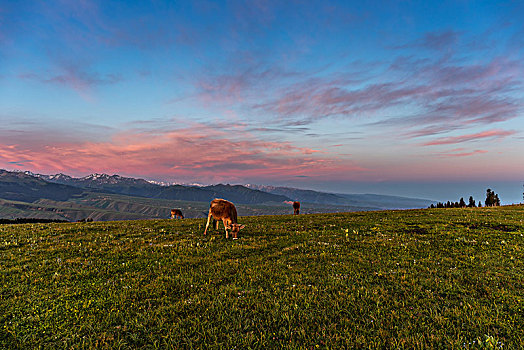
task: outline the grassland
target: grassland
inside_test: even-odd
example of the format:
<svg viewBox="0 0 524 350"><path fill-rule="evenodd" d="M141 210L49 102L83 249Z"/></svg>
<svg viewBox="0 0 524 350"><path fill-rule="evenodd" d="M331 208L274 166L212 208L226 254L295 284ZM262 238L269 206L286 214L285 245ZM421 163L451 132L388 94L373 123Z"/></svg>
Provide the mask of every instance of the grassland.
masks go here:
<svg viewBox="0 0 524 350"><path fill-rule="evenodd" d="M230 349L267 348L353 348L460 349L493 348L515 349L524 348L524 206L498 208L391 211L332 214L241 217L240 221L247 226L236 241L225 239L223 233L203 236L204 219L8 225L0 225L0 348L225 348Z"/></svg>

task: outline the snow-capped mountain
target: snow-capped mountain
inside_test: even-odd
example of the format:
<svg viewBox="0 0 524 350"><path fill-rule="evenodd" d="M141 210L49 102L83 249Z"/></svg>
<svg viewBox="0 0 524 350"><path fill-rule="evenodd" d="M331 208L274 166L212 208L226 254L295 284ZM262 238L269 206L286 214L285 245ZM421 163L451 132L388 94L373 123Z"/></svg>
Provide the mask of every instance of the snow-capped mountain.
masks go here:
<svg viewBox="0 0 524 350"><path fill-rule="evenodd" d="M69 184L67 183L73 180L71 176L61 173L53 175L50 175L36 174L29 171L25 171L24 174L38 178L42 179L49 182L64 184Z"/></svg>
<svg viewBox="0 0 524 350"><path fill-rule="evenodd" d="M175 199L194 201L209 201L215 198L225 198L238 203L249 203L282 202L288 200L286 196L272 194L253 189L249 189L240 185L234 186L221 184L208 186L197 184L186 185L170 184L163 185L142 179L129 178L118 175L112 175L97 173L91 174L85 177L77 178L62 174L48 175L36 174L26 171L26 175L51 183L66 185L87 190L132 196L152 198Z"/></svg>
<svg viewBox="0 0 524 350"><path fill-rule="evenodd" d="M75 178L61 173L52 175L35 174L30 172L24 172L28 175L40 178L48 182L65 184L79 187L96 188L105 185L144 185L148 186L149 182L145 180L125 177L118 175L112 175L95 173L82 177Z"/></svg>

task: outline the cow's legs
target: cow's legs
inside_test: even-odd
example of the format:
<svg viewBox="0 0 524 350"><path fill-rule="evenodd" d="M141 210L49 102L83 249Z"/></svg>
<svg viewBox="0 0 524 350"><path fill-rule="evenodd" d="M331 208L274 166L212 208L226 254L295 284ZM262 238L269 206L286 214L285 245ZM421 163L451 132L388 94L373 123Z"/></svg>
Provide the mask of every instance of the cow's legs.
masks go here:
<svg viewBox="0 0 524 350"><path fill-rule="evenodd" d="M212 216L211 209L208 216L208 218L204 234L205 236L207 232L207 230Z"/></svg>
<svg viewBox="0 0 524 350"><path fill-rule="evenodd" d="M224 227L225 229L226 239L228 239L229 233L228 235L227 224L224 218L223 220Z"/></svg>

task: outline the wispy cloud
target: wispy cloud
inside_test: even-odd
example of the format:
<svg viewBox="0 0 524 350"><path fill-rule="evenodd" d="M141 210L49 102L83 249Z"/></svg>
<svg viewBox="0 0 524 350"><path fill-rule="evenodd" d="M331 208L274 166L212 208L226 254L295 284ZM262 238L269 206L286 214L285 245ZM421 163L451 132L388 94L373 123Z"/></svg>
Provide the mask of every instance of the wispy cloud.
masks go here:
<svg viewBox="0 0 524 350"><path fill-rule="evenodd" d="M490 131L479 132L481 133L470 134L452 137L447 137L436 139L432 141L427 142L422 145L426 146L431 146L440 145L455 144L473 141L488 139L495 139L504 138L515 134L515 131L497 130L488 130Z"/></svg>
<svg viewBox="0 0 524 350"><path fill-rule="evenodd" d="M345 83L335 80L314 84L309 81L291 87L275 100L263 104L255 105L254 108L279 115L287 118L301 116L307 120L313 120L336 116L337 117L355 117L377 113L399 104L409 98L413 98L426 92L428 88L424 86L402 86L398 84L390 83L371 84L363 88L351 88Z"/></svg>
<svg viewBox="0 0 524 350"><path fill-rule="evenodd" d="M110 85L118 83L122 81L122 76L118 74L100 74L91 71L86 67L82 67L74 65L67 65L59 67L58 72L45 74L46 75L35 73L23 73L19 74L19 79L32 80L45 84L50 84L68 87L83 95L90 93L92 89L102 85Z"/></svg>
<svg viewBox="0 0 524 350"><path fill-rule="evenodd" d="M447 158L466 157L473 156L481 154L485 154L489 152L486 150L475 150L469 151L463 148L458 148L456 149L450 150L446 152L438 153L437 156L440 157Z"/></svg>
<svg viewBox="0 0 524 350"><path fill-rule="evenodd" d="M460 35L458 32L450 29L450 30L435 32L430 32L426 33L420 38L410 43L396 46L392 47L395 49L422 48L439 51L443 51L448 49L454 46L459 41Z"/></svg>
<svg viewBox="0 0 524 350"><path fill-rule="evenodd" d="M302 75L298 72L287 71L280 67L276 66L268 66L267 64L260 62L258 57L254 62L248 56L231 67L225 68L230 72L224 72L224 69L217 69L218 73L212 69L206 69L194 83L197 98L210 105L219 104L233 105L240 104L249 104L252 99L258 99L267 97L274 86L290 81Z"/></svg>
<svg viewBox="0 0 524 350"><path fill-rule="evenodd" d="M30 160L23 160L19 161L10 161L6 163L14 166L23 167L28 165L26 164L33 162Z"/></svg>

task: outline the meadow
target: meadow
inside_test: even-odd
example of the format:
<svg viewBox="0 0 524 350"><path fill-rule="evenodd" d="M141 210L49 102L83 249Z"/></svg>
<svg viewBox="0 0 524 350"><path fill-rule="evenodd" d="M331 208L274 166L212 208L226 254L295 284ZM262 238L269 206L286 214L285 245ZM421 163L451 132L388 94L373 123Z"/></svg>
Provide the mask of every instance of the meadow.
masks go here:
<svg viewBox="0 0 524 350"><path fill-rule="evenodd" d="M106 348L128 349L191 348L263 349L270 348L310 349L364 348L369 349L437 349L524 348L524 206L506 206L497 208L436 209L325 214L239 217L239 222L246 225L238 240L226 240L222 230L203 237L205 219L0 225L0 348L12 349L39 348L63 349Z"/></svg>

